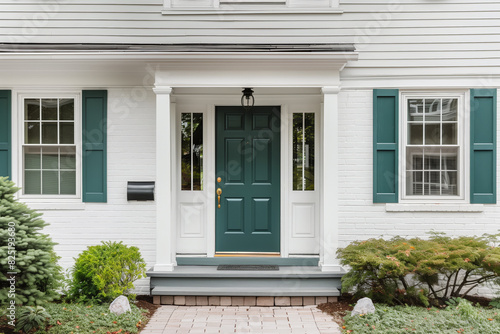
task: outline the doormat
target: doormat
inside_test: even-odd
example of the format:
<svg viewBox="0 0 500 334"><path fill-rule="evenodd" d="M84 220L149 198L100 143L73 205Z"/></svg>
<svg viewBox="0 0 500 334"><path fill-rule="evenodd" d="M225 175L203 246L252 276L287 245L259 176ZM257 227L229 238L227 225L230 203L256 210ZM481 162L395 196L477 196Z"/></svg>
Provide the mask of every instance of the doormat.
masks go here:
<svg viewBox="0 0 500 334"><path fill-rule="evenodd" d="M216 270L226 270L245 271L278 271L280 266L276 265L219 265Z"/></svg>

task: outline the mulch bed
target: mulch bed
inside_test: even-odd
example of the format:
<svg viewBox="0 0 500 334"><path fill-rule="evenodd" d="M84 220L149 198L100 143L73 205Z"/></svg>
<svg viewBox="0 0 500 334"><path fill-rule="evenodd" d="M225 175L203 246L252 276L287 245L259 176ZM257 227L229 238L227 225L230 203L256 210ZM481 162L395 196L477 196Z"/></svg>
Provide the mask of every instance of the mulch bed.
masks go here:
<svg viewBox="0 0 500 334"><path fill-rule="evenodd" d="M318 308L322 311L331 315L334 321L340 325L343 325L344 322L343 317L347 314L346 311L352 311L354 304L355 306L355 301L351 295L345 294L339 297L338 302L334 303L326 303L318 305Z"/></svg>
<svg viewBox="0 0 500 334"><path fill-rule="evenodd" d="M137 295L135 305L140 308L150 311L142 314L146 317L147 317L147 321L144 321L141 325L139 333L144 328L156 311L161 305L157 305L153 304L153 298L152 296L142 295Z"/></svg>

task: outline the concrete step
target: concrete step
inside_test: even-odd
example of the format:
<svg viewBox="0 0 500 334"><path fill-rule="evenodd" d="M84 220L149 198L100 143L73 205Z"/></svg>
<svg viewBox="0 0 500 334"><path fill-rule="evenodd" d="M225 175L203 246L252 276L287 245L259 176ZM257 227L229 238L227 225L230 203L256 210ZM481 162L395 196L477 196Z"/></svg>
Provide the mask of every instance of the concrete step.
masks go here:
<svg viewBox="0 0 500 334"><path fill-rule="evenodd" d="M190 296L320 296L339 296L341 285L340 279L346 273L339 268L339 272L322 272L320 268L307 266L303 267L294 266L281 267L276 271L218 271L216 266L181 266L170 272L159 272L149 271L151 294L159 296L177 296L181 295Z"/></svg>

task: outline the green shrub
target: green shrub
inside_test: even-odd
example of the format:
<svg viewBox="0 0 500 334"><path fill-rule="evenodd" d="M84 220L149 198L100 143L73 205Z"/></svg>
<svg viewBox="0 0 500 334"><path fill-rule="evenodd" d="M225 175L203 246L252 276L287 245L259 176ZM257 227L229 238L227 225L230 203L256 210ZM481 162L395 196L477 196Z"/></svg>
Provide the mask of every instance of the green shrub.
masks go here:
<svg viewBox="0 0 500 334"><path fill-rule="evenodd" d="M16 322L16 330L28 333L33 330L41 329L45 328L48 321L51 317L43 307L39 306L34 307L26 306L19 311L18 316Z"/></svg>
<svg viewBox="0 0 500 334"><path fill-rule="evenodd" d="M83 302L101 302L111 300L125 293L134 287L133 282L138 279L145 277L146 265L137 247L128 247L120 243L108 241L96 246L91 246L79 255L73 268L69 291L69 298ZM134 295L129 295L129 298L134 298Z"/></svg>
<svg viewBox="0 0 500 334"><path fill-rule="evenodd" d="M348 265L352 269L342 278L342 288L345 293L353 289L357 297L367 296L377 301L391 304L421 304L428 305L432 301L442 304L451 297L464 297L480 284L488 283L500 285L500 248L491 246L492 242L497 240L498 236L466 237L451 238L435 233L427 240L417 238L407 239L396 237L390 240L374 239L353 242L348 246L337 251L343 265Z"/></svg>
<svg viewBox="0 0 500 334"><path fill-rule="evenodd" d="M4 177L0 177L0 304L4 305L14 299L17 304L31 305L40 304L53 300L59 297L58 291L62 277L60 268L57 264L58 258L53 249L54 243L49 236L42 233L42 229L48 225L40 218L41 214L30 209L23 203L17 201L13 196L19 189L15 187L13 182Z"/></svg>

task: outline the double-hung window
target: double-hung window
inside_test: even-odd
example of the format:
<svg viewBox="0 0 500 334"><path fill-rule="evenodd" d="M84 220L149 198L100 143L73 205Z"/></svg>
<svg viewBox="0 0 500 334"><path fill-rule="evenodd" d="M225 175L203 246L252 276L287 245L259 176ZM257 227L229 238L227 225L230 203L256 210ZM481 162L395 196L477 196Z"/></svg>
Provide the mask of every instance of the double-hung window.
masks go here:
<svg viewBox="0 0 500 334"><path fill-rule="evenodd" d="M21 96L22 116L22 154L21 163L22 193L28 197L61 198L80 198L80 192L80 143L80 126L79 100L77 95L57 95L40 97L26 96Z"/></svg>
<svg viewBox="0 0 500 334"><path fill-rule="evenodd" d="M107 90L87 90L71 92L20 92L15 95L16 108L12 108L13 93L9 90L0 90L0 176L10 176L22 190L18 193L25 199L37 201L41 203L58 203L61 199L68 203L86 202L105 203L107 199Z"/></svg>
<svg viewBox="0 0 500 334"><path fill-rule="evenodd" d="M373 89L373 203L421 202L426 203L447 203L496 204L496 135L497 113L497 89L472 88L463 92L431 91L424 92L406 91L401 92L397 89Z"/></svg>
<svg viewBox="0 0 500 334"><path fill-rule="evenodd" d="M465 157L464 136L464 94L424 94L402 93L403 118L401 128L402 150L405 158L401 170L404 180L401 184L402 199L430 199L439 200L448 199L455 200L464 198Z"/></svg>

